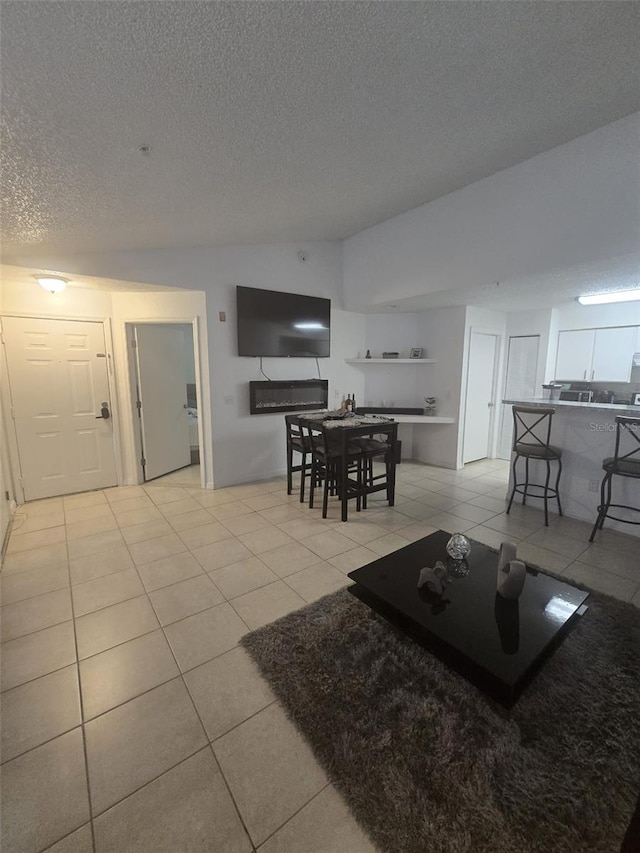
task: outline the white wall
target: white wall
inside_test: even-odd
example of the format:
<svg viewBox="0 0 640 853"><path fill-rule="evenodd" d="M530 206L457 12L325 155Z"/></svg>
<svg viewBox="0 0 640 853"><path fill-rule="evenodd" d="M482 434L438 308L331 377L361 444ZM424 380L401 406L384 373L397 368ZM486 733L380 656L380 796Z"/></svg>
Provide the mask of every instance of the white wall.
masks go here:
<svg viewBox="0 0 640 853"><path fill-rule="evenodd" d="M286 468L283 415L249 416L249 380L261 380L258 359L237 357L235 287L241 285L325 297L332 299L332 325L331 358L319 360L322 378L329 380L331 406L349 391L364 400L364 378L361 371L343 361L364 352L365 322L361 315L344 312L342 305L342 257L340 243L320 243L140 251L40 259L39 263L65 272L162 285L181 290L201 290L206 294L208 353L214 458L213 478L216 487L273 476ZM272 379L305 379L317 376L315 359L271 359L263 361L265 373ZM302 264L296 255L301 248L305 250L307 261ZM221 311L227 316L224 322L218 318Z"/></svg>
<svg viewBox="0 0 640 853"><path fill-rule="evenodd" d="M435 308L417 315L418 333L417 338L427 350L428 357L437 359L435 364L410 369L424 371L422 378L424 392L419 397L436 396L438 403L437 415L456 418L455 424L436 424L413 429L413 454L415 458L430 464L451 468L461 468L459 445L461 431L460 410L461 406L466 307Z"/></svg>
<svg viewBox="0 0 640 853"><path fill-rule="evenodd" d="M75 319L105 319L110 317L112 313L111 293L107 291L69 286L61 293L51 294L40 287L37 283L26 276L24 281L18 281L14 278L5 280L2 313L10 315L52 317L59 317Z"/></svg>
<svg viewBox="0 0 640 853"><path fill-rule="evenodd" d="M411 347L423 347L424 357L436 359L436 364L366 364L357 367L364 379L364 404L368 406L422 407L425 396L435 396L438 401L438 415L456 418L455 424L433 424L417 427L401 426L399 435L403 443L403 458L414 458L429 464L450 468L460 467L458 448L460 428L459 416L461 397L466 308L454 307L409 314L368 314L364 316L365 332L365 344L361 356L369 349L373 358L381 356L383 351L397 351L400 357L408 358Z"/></svg>
<svg viewBox="0 0 640 853"><path fill-rule="evenodd" d="M424 397L428 392L425 382L428 378L431 365L406 365L389 363L389 365L381 364L366 364L359 368L364 378L364 399L360 402L367 406L410 407L422 407ZM383 352L398 352L400 358L409 358L411 347L420 346L426 348L425 342L420 339L422 332L419 328L419 314L402 313L389 315L373 314L365 316L365 353L369 349L373 358L381 358Z"/></svg>
<svg viewBox="0 0 640 853"><path fill-rule="evenodd" d="M343 248L345 307L356 310L406 297L545 273L608 258L635 254L638 250L640 174L637 158L640 112L606 126L432 202L377 225L345 241Z"/></svg>

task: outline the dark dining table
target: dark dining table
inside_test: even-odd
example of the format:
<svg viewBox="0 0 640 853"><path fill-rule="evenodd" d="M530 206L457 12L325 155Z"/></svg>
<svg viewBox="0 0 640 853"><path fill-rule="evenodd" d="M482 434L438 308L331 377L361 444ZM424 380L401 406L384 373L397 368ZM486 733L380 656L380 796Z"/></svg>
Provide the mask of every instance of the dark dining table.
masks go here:
<svg viewBox="0 0 640 853"><path fill-rule="evenodd" d="M327 438L327 443L339 451L339 479L338 486L341 503L341 521L347 521L347 506L350 497L361 497L386 489L389 506L393 506L395 498L395 471L396 461L395 446L397 442L397 423L391 418L369 414L364 415L327 410L299 414L297 418L299 423L323 433ZM388 434L389 449L386 455L386 475L383 482L372 482L366 485L349 480L348 467L350 456L349 450L354 440L363 440L375 434ZM335 432L335 441L331 434Z"/></svg>

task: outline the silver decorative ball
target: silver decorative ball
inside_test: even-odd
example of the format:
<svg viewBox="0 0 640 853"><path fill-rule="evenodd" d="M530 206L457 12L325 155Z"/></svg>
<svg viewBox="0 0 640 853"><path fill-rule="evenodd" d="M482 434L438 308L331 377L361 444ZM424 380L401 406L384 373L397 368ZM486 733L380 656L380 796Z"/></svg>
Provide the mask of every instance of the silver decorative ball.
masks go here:
<svg viewBox="0 0 640 853"><path fill-rule="evenodd" d="M449 556L455 560L462 560L469 555L471 548L470 543L466 536L460 533L455 533L450 538L446 546L446 550Z"/></svg>

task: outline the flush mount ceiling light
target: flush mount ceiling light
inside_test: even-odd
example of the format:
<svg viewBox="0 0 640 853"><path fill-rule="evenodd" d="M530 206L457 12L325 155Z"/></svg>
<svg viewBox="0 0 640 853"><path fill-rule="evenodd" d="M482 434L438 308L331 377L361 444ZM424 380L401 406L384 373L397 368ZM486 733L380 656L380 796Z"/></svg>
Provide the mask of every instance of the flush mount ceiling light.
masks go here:
<svg viewBox="0 0 640 853"><path fill-rule="evenodd" d="M625 302L640 300L640 288L629 290L604 292L593 294L581 295L577 297L577 301L583 305L592 305Z"/></svg>
<svg viewBox="0 0 640 853"><path fill-rule="evenodd" d="M36 275L35 278L42 288L53 294L63 291L69 281L61 276L48 275L44 276Z"/></svg>

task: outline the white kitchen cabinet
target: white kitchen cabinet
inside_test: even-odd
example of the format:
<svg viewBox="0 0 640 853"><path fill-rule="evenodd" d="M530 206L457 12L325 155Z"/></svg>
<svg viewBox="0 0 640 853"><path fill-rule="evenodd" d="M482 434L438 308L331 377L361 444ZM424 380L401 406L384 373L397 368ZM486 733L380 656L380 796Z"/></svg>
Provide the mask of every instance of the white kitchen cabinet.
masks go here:
<svg viewBox="0 0 640 853"><path fill-rule="evenodd" d="M629 382L631 371L633 355L635 350L637 333L636 327L622 327L618 328L606 328L596 330L593 354L592 371L589 375L592 381L601 382Z"/></svg>
<svg viewBox="0 0 640 853"><path fill-rule="evenodd" d="M595 334L595 329L559 331L555 376L555 380L575 381L589 379L592 366L592 362Z"/></svg>
<svg viewBox="0 0 640 853"><path fill-rule="evenodd" d="M555 380L570 381L629 382L633 355L636 350L640 329L632 326L592 329L559 331L555 376Z"/></svg>

